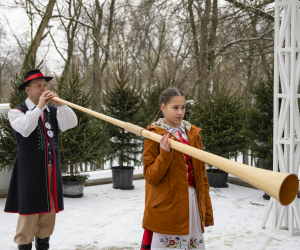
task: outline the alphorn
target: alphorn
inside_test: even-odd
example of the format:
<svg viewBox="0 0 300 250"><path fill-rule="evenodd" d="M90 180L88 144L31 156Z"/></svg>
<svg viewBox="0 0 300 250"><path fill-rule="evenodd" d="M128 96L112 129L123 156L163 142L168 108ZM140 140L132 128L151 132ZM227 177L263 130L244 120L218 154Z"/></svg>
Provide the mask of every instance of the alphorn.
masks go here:
<svg viewBox="0 0 300 250"><path fill-rule="evenodd" d="M296 174L276 172L258 168L239 163L204 151L169 139L170 143L170 147L176 150L189 155L197 159L214 166L239 178L270 195L283 205L288 205L294 200L299 188L299 181ZM161 136L136 125L122 121L91 110L56 97L52 97L51 100L59 102L94 116L125 129L130 132L144 137L160 143Z"/></svg>

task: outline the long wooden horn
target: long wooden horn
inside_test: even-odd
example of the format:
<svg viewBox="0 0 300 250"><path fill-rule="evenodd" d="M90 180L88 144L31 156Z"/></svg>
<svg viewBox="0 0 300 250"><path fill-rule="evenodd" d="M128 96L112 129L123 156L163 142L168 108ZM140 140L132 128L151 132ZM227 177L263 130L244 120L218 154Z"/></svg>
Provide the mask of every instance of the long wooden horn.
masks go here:
<svg viewBox="0 0 300 250"><path fill-rule="evenodd" d="M230 160L204 151L169 139L170 143L170 147L176 150L189 155L197 159L214 166L239 178L247 182L268 194L284 205L288 205L294 200L299 188L299 181L297 175L288 173L282 173L253 167ZM161 136L155 133L149 131L143 128L130 123L124 122L116 119L77 105L59 98L53 96L52 100L59 102L99 118L113 124L123 128L128 131L160 143Z"/></svg>

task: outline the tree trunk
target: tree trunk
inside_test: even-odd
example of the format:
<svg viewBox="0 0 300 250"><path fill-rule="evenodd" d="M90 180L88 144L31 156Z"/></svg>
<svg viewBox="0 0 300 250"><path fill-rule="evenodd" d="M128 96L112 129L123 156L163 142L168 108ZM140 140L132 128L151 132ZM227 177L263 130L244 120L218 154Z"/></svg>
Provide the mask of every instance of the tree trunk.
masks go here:
<svg viewBox="0 0 300 250"><path fill-rule="evenodd" d="M213 0L212 13L212 25L210 34L208 42L208 52L209 50L208 57L208 66L207 70L208 74L208 80L206 86L207 91L210 87L210 82L211 74L213 73L215 56L214 55L215 47L217 39L216 33L217 35L218 17L218 0Z"/></svg>
<svg viewBox="0 0 300 250"><path fill-rule="evenodd" d="M245 104L246 108L251 106L252 104L252 96L250 92L248 91L253 88L255 79L255 74L253 64L254 66L254 58L255 48L253 43L249 42L248 47L249 45L249 50L248 54L249 54L248 58L247 71L247 83L245 93ZM256 27L258 18L257 14L253 15L252 13L248 14L250 15L252 30L250 36L255 37L257 36L257 29ZM249 153L247 148L244 154L245 161L244 163L248 165L249 165Z"/></svg>
<svg viewBox="0 0 300 250"><path fill-rule="evenodd" d="M78 24L79 23L70 20L68 25L66 29L67 37L67 41L68 45L67 50L67 57L62 75L59 85L59 92L60 94L60 90L63 83L67 77L71 63L73 58L74 44L74 40L76 35ZM75 18L78 19L80 15L81 11L81 6L80 2L77 7L75 4L76 4L74 1L74 5L73 7L75 14ZM73 1L70 1L69 4L69 11L68 15L71 16L72 16L72 11L71 13L72 5Z"/></svg>
<svg viewBox="0 0 300 250"><path fill-rule="evenodd" d="M93 86L94 94L93 110L99 111L101 106L101 102L102 94L101 96L102 91L102 87L101 80L104 70L107 65L109 59L110 51L110 46L112 35L113 20L114 14L115 0L112 0L111 3L110 8L110 12L109 23L107 33L107 40L104 53L105 53L105 57L103 62L99 70L96 71L97 75L98 73L99 80L98 82L94 82L95 85ZM98 79L96 76L95 81Z"/></svg>
<svg viewBox="0 0 300 250"><path fill-rule="evenodd" d="M25 74L27 72L23 72L26 70L29 59L32 55L35 63L37 51L39 47L42 40L45 29L47 26L52 16L53 9L56 2L56 0L49 0L48 4L46 8L45 13L38 28L35 36L33 40L32 40L24 60L23 63L23 65L21 70L21 74Z"/></svg>
<svg viewBox="0 0 300 250"><path fill-rule="evenodd" d="M148 58L148 63L150 70L150 76L148 84L148 90L150 91L152 80L155 85L155 83L154 72L158 65L161 57L161 55L164 45L165 29L166 25L164 21L163 20L162 28L160 31L159 36L158 51L156 54L156 58L154 63L152 65L152 61L150 57L151 53L151 47L154 45L150 46L152 44L149 37L149 43L150 43L149 47Z"/></svg>
<svg viewBox="0 0 300 250"><path fill-rule="evenodd" d="M249 165L249 154L247 149L243 154L243 164Z"/></svg>
<svg viewBox="0 0 300 250"><path fill-rule="evenodd" d="M72 180L73 182L74 178L74 164L72 163L70 163L70 180Z"/></svg>
<svg viewBox="0 0 300 250"><path fill-rule="evenodd" d="M194 95L196 87L200 83L201 75L200 56L199 48L198 44L197 35L197 31L195 23L194 15L193 10L193 0L189 0L188 3L188 5L189 19L192 31L193 39L193 45L195 56L196 64L197 68L197 72L198 78L195 84L192 92L192 96Z"/></svg>
<svg viewBox="0 0 300 250"><path fill-rule="evenodd" d="M0 104L2 100L2 68L1 61L0 62ZM1 59L1 56L0 58Z"/></svg>
<svg viewBox="0 0 300 250"><path fill-rule="evenodd" d="M198 96L200 97L202 91L208 91L208 87L207 89L208 83L207 75L208 63L208 47L207 49L208 41L208 36L209 38L208 29L209 21L211 6L211 0L205 0L205 7L203 15L201 21L200 34L201 32L200 47L200 66L201 70L200 85L198 89Z"/></svg>
<svg viewBox="0 0 300 250"><path fill-rule="evenodd" d="M120 161L119 159L120 167L122 168L124 164L123 160L124 152L124 148L123 139L121 140L120 149ZM121 130L123 135L125 132L125 131L123 128ZM124 138L124 136L121 137Z"/></svg>
<svg viewBox="0 0 300 250"><path fill-rule="evenodd" d="M100 42L100 33L102 25L103 10L103 6L100 6L99 1L100 0L95 0L96 10L96 17L95 15L93 34L95 40L93 42L94 53L93 54L93 66L92 73L93 85L92 89L95 96L95 101L94 101L92 106L93 110L97 110L100 105L101 91L101 85L99 72L100 64L100 54L99 47L98 43Z"/></svg>

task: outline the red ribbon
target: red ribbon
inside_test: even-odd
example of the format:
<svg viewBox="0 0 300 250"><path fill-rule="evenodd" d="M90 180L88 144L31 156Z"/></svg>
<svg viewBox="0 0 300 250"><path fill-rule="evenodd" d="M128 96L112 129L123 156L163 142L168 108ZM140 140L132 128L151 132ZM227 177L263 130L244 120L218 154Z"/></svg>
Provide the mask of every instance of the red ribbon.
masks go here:
<svg viewBox="0 0 300 250"><path fill-rule="evenodd" d="M26 82L33 79L44 77L45 76L41 73L36 73L38 74L35 74L31 76L26 79L25 78L25 82Z"/></svg>

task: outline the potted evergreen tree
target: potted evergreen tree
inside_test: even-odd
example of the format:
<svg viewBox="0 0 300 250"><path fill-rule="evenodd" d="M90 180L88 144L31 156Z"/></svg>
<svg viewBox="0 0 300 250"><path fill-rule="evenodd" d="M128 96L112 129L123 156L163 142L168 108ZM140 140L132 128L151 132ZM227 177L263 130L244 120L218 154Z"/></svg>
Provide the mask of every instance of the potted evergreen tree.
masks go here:
<svg viewBox="0 0 300 250"><path fill-rule="evenodd" d="M273 94L274 82L273 75L269 72L267 80L261 79L259 83L251 90L254 98L254 101L252 105L247 114L247 129L249 133L249 143L253 155L257 160L257 167L264 168L262 169L272 170L273 166ZM265 193L263 197L268 200L271 199L269 195Z"/></svg>
<svg viewBox="0 0 300 250"><path fill-rule="evenodd" d="M240 152L246 147L245 124L245 111L243 101L243 95L239 95L239 89L233 93L232 87L227 87L227 79L225 75L223 81L218 81L220 80L214 77L212 92L203 93L202 97L195 102L192 109L191 122L203 129L202 135L202 139L205 151L227 158L235 156L236 152ZM227 184L228 173L227 173L208 164L207 175L210 186L215 187L224 187L228 186Z"/></svg>
<svg viewBox="0 0 300 250"><path fill-rule="evenodd" d="M83 196L83 191L85 182L88 178L88 175L79 173L78 169L78 165L83 163L87 164L96 161L100 161L107 153L109 149L109 143L108 132L106 124L104 122L78 110L74 110L77 116L78 121L78 125L74 128L59 134L59 139L61 158L61 163L62 167L69 170L69 174L63 176L63 186L64 196L67 197L78 198ZM92 95L84 91L85 82L80 79L79 66L74 57L74 62L67 78L65 82L61 83L63 86L58 86L61 91L58 95L65 100L86 108L90 107L92 102Z"/></svg>
<svg viewBox="0 0 300 250"><path fill-rule="evenodd" d="M111 88L107 86L107 90L105 94L103 94L103 113L109 116L120 120L124 122L130 122L141 127L144 123L143 104L143 100L141 94L136 90L135 86L129 86L130 79L127 73L124 58L123 50L120 48L118 68L117 72L113 72L112 77L113 83L113 87ZM133 189L133 175L134 167L129 165L133 163L135 165L139 165L141 161L134 157L134 155L142 152L142 146L143 140L136 135L128 132L121 128L111 124L108 128L109 130L110 144L111 148L110 155L107 159L111 160L118 159L118 166L112 166L113 188L120 189Z"/></svg>

